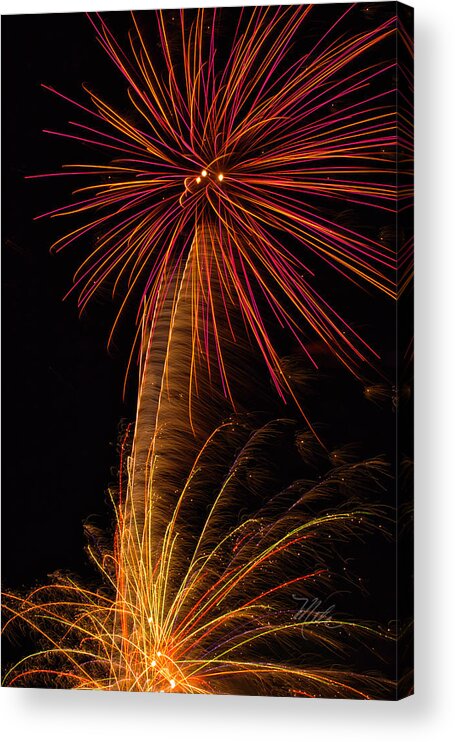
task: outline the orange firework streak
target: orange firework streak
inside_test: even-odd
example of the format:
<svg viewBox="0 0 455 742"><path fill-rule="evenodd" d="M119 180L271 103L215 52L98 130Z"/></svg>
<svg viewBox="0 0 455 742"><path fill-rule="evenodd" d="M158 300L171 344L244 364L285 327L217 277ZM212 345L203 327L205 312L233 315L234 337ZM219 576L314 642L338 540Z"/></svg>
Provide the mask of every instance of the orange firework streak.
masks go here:
<svg viewBox="0 0 455 742"><path fill-rule="evenodd" d="M288 332L311 364L318 365L308 346L307 334L315 333L343 364L358 376L363 365L377 361L377 355L315 287L314 272L307 259L330 265L336 276L377 289L392 298L396 297L396 256L393 248L322 216L319 203L347 203L382 211L393 223L396 210L396 163L397 129L394 83L390 82L395 62L357 64L396 33L396 18L388 19L374 29L347 37L337 30L351 10L344 10L320 40L298 58L294 45L312 9L308 6L242 8L227 58L218 59L216 44L217 10L200 10L189 18L180 10L178 28L169 29L163 13L157 11L157 27L161 44L160 60L152 56L134 14L129 56L120 46L101 17L91 18L100 43L126 81L133 114L128 118L92 92L92 108L75 104L93 119L93 125L71 122L77 133L51 133L93 144L115 159L106 164L68 165L64 175L104 178L103 182L77 189L73 204L47 212L52 217L85 216L85 222L54 242L56 252L94 233L99 236L94 250L84 261L74 277L81 312L103 282L114 281L113 293L126 285L126 293L114 329L126 303L139 296L139 340L143 318L153 332L169 293L175 291L175 276L186 276L192 289L193 368L214 354L225 395L230 397L230 383L216 329L240 314L253 342L258 346L278 394L295 398L269 331L270 322ZM215 310L210 297L213 280L222 288L222 302ZM195 258L198 233L211 248L202 250L206 263Z"/></svg>
<svg viewBox="0 0 455 742"><path fill-rule="evenodd" d="M233 419L216 428L193 462L184 486L170 497L165 494L169 484L158 471L150 474L155 487L141 534L125 521L122 503L116 507L118 522L116 545L112 553L89 550L103 577L104 590L88 590L66 577L34 591L25 598L5 594L5 609L12 617L4 623L4 631L19 623L37 632L45 648L12 667L5 678L11 685L44 684L85 689L194 693L235 693L367 698L386 696L392 685L375 674L335 668L341 655L360 645L375 654L387 637L379 628L316 610L301 612L299 601L324 596L343 583L330 566L332 555L355 538L381 527L380 512L373 506L361 506L361 492L368 492L369 500L384 474L381 460L339 464L317 482L297 482L281 490L277 482L272 452L279 458L280 445L288 446L295 434L294 424L284 420L271 422L253 431L246 422ZM239 520L239 507L252 500L259 503ZM301 574L291 578L285 576L298 565Z"/></svg>
<svg viewBox="0 0 455 742"><path fill-rule="evenodd" d="M340 450L329 459L310 433L298 433L292 421L276 420L253 430L247 416L230 418L207 435L222 404L223 394L207 394L204 386L192 420L189 410L192 336L188 329L191 318L186 305L192 300L184 294L162 310L163 325L155 335L154 353L145 358L131 455L125 461L126 492L113 501L118 522L113 551L88 549L103 578L104 591L88 590L66 577L23 598L6 594L6 609L11 615L3 629L19 623L36 632L47 648L16 664L5 678L12 684L41 683L84 689L193 693L238 693L360 698L387 696L392 684L372 673L335 669L334 661L359 643L374 653L389 638L380 628L314 610L301 613L299 601L319 599L345 580L331 569L331 559L344 544L384 526L383 512L371 503L385 473L382 460L348 463ZM280 485L280 452L296 446L308 460L327 457L328 470L323 479ZM209 384L207 372L198 374L199 384ZM305 644L307 659L295 660ZM312 659L323 648L325 662ZM369 506L362 505L363 494L368 493ZM172 318L171 332L163 321ZM122 460L128 443L122 442Z"/></svg>

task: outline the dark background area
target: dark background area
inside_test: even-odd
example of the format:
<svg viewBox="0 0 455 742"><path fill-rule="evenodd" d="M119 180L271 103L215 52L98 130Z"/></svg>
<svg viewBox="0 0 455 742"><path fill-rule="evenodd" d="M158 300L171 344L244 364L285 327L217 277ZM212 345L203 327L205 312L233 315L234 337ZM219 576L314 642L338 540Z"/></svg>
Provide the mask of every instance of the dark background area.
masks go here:
<svg viewBox="0 0 455 742"><path fill-rule="evenodd" d="M63 566L76 570L84 567L82 522L89 514L103 512L103 494L112 478L110 468L116 464L115 448L119 419L132 411L120 401L125 363L122 357L110 358L105 347L111 319L110 309L96 304L79 320L74 296L61 303L82 254L68 252L51 257L49 247L59 234L52 220L32 221L35 216L59 203L71 191L58 179L32 181L23 179L28 174L57 171L64 159L77 160L77 148L43 134L41 129L63 126L69 111L54 103L56 98L39 86L43 82L76 93L90 74L102 73L102 58L83 14L53 16L14 17L3 19L3 303L3 550L3 585L20 586L45 577L48 572ZM99 58L101 70L93 67L93 60Z"/></svg>
<svg viewBox="0 0 455 742"><path fill-rule="evenodd" d="M126 399L122 401L122 387L133 334L133 318L126 316L112 352L107 353L107 339L115 314L108 289L93 302L85 314L78 318L75 294L62 303L62 296L68 291L74 271L88 252L82 240L56 256L48 254L50 245L68 228L66 222L48 219L33 221L36 215L69 202L73 183L68 179L24 180L25 175L59 171L62 163L100 161L100 154L81 144L43 134L42 129L67 130L68 119L84 120L73 107L40 87L45 83L84 103L83 83L120 106L126 105L124 83L95 40L91 25L83 14L10 16L2 19L3 55L3 459L2 513L3 589L21 589L40 583L55 569L68 569L83 576L92 572L84 551L83 521L95 515L102 528L111 522L106 488L117 483L119 429L123 421L135 419L135 378L133 373ZM333 447L353 442L360 456L386 455L394 466L395 418L390 405L378 407L365 400L362 384L335 365L329 354L322 354L320 375L310 407L312 419L322 422ZM331 295L331 301L381 354L382 373L393 379L395 360L394 305L380 294L359 291L318 264L317 279ZM357 596L354 611L363 616L387 621L393 613L394 589L394 544L373 540L357 554L356 570L372 588L370 597ZM331 19L340 14L340 6L319 6L306 26L306 43L319 37ZM377 14L365 13L361 6L350 15L349 31L379 24L378 13L389 14L391 4L383 4ZM360 210L355 215L356 224L376 239L383 225L383 214ZM103 14L124 42L132 21L127 13ZM393 504L393 482L383 501ZM347 212L342 202L330 207L340 214ZM7 648L4 657L14 656L16 649ZM138 13L140 21L147 24L148 14Z"/></svg>

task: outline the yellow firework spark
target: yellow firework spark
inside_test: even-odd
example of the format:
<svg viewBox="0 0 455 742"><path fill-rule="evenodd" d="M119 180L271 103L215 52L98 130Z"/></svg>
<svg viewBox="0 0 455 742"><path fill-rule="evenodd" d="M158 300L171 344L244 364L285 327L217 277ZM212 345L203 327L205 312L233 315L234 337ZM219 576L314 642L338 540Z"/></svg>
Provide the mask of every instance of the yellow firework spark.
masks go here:
<svg viewBox="0 0 455 742"><path fill-rule="evenodd" d="M38 633L45 648L11 668L6 679L11 685L50 682L58 687L186 693L232 693L354 697L378 696L385 692L389 683L370 674L339 669L340 657L359 642L371 648L386 639L382 631L322 609L302 611L298 601L324 601L342 583L330 565L341 548L380 525L376 508L361 506L359 492L372 492L383 475L383 463L377 460L337 465L315 482L294 481L285 487L277 460L296 433L290 421L273 421L252 432L247 422L233 419L215 429L197 456L182 489L172 498L164 496L158 480L153 506L147 509L143 527L137 529L134 508L116 504L117 526L114 550L88 548L102 575L102 590L86 589L70 578L61 578L50 585L38 588L25 598L6 594L5 607L11 615L4 629L19 622ZM132 467L129 459L129 496L132 488Z"/></svg>

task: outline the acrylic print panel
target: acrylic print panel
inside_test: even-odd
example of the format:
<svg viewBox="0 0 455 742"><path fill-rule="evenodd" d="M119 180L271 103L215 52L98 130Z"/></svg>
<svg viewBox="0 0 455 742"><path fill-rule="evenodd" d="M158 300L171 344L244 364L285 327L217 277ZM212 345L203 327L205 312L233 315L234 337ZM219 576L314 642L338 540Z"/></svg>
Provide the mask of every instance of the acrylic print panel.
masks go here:
<svg viewBox="0 0 455 742"><path fill-rule="evenodd" d="M10 686L145 692L266 695L393 700L412 693L412 86L412 9L398 3L368 3L16 16L3 17L5 173L8 189L4 196L5 401L3 627L3 684Z"/></svg>

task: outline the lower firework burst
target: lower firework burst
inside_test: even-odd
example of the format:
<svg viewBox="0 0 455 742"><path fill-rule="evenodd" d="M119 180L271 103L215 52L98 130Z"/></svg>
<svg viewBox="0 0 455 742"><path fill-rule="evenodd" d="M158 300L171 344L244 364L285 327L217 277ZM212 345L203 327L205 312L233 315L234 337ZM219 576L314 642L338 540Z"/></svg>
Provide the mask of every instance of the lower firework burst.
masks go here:
<svg viewBox="0 0 455 742"><path fill-rule="evenodd" d="M88 528L90 554L102 575L102 584L90 590L69 577L57 577L52 584L38 588L25 597L5 594L6 632L20 626L37 636L43 648L10 668L4 681L12 685L46 685L86 689L192 693L294 695L356 698L382 697L389 689L389 682L351 662L352 652L368 657L388 636L376 627L335 611L336 595L353 586L340 567L356 539L384 526L376 506L362 506L362 493L368 493L369 503L384 474L382 461L344 462L341 452L335 453L336 467L308 434L298 432L292 422L279 419L252 430L247 420L232 419L217 428L201 449L184 484L176 496L149 509L142 532L135 531L119 497L116 501L117 528L112 551L94 528ZM283 451L287 451L288 472L302 470L327 471L311 480L282 474ZM131 465L127 483L131 487Z"/></svg>

